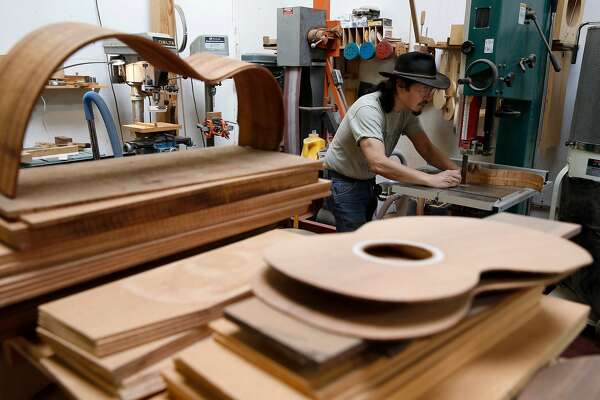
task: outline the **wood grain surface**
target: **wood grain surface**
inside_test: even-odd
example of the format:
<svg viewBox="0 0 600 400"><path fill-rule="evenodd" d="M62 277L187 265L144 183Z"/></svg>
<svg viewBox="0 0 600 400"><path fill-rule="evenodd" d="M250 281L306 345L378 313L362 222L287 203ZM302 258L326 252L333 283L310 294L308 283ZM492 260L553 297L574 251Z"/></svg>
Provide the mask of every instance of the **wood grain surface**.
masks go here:
<svg viewBox="0 0 600 400"><path fill-rule="evenodd" d="M531 172L503 169L498 169L478 168L467 173L466 184L475 184L501 186L526 187L534 189L540 192L542 191L544 184L544 178L540 175Z"/></svg>
<svg viewBox="0 0 600 400"><path fill-rule="evenodd" d="M31 168L21 171L18 200L0 196L0 209L5 217L16 218L22 214L108 199L183 187L188 185L216 183L220 180L245 177L268 172L310 168L318 170L322 163L283 153L255 150L232 145L226 146L167 153L148 154L143 157L126 157L75 164L58 165L51 168Z"/></svg>
<svg viewBox="0 0 600 400"><path fill-rule="evenodd" d="M567 240L531 229L492 221L471 218L427 216L423 217L406 217L370 222L355 232L316 238L303 238L292 244L288 243L268 248L265 252L265 259L269 265L288 276L315 287L347 296L376 301L401 302L419 302L445 299L463 295L476 287L483 273L498 272L548 274L566 274L591 263L592 258L585 249Z"/></svg>
<svg viewBox="0 0 600 400"><path fill-rule="evenodd" d="M470 353L463 351L464 344L476 340L480 332L486 337L501 337L516 328L515 320L516 316L525 317L535 308L540 298L541 288L521 292L504 298L499 302L477 314L455 328L430 337L403 343L394 342L371 348L359 353L358 357L348 360L352 363L344 369L339 370L338 366L316 374L275 358L270 358L268 351L261 356L264 347L253 347L255 343L253 334L238 336L234 328L218 325L215 339L252 365L254 371L264 371L294 387L311 398L332 399L385 399L380 390L389 383L398 378L408 381L450 354L460 353L464 356ZM187 374L190 379L194 376L201 375L196 381L201 381L211 374L224 374L220 369L227 370L229 366L225 365L210 371L206 365L196 368L196 374ZM250 373L241 372L238 379L245 381L244 386L253 384L258 385ZM224 384L223 380L214 379L212 383L221 391L229 390L235 383ZM269 387L264 386L263 398L274 398ZM224 336L229 336L229 341L220 341ZM337 375L332 373L337 368ZM450 371L453 367L446 365Z"/></svg>
<svg viewBox="0 0 600 400"><path fill-rule="evenodd" d="M64 255L52 253L50 259L37 259L17 260L7 267L17 272L22 268L27 271L4 277L0 281L0 306L5 306L62 288L140 264L146 260L155 259L193 248L286 219L295 214L302 214L308 211L309 203L301 201L259 209L251 215L214 225L130 246L81 257L73 260L65 261Z"/></svg>
<svg viewBox="0 0 600 400"><path fill-rule="evenodd" d="M16 231L14 238L21 238L22 243L14 242L20 247L26 246L25 250L30 249L35 252L52 245L57 251L65 251L95 247L97 252L117 246L125 246L219 223L252 213L254 209L259 209L267 204L282 204L303 198L311 201L328 195L331 182L325 180L315 181L316 176L290 176L288 181L283 176L271 182L265 181L255 183L244 192L243 184L241 190L222 188L223 197L206 206L201 203L191 202L173 210L173 204L157 204L146 209L138 208L129 212L119 213L117 208L112 213L85 221L67 222L35 230ZM112 214L121 214L122 218L114 219ZM284 189L287 185L292 188Z"/></svg>
<svg viewBox="0 0 600 400"><path fill-rule="evenodd" d="M18 42L6 55L0 66L0 85L4 88L0 103L0 193L8 198L16 197L21 153L26 127L32 110L48 79L64 60L81 48L90 43L107 38L117 38L136 51L146 60L157 68L210 83L216 83L233 76L235 82L239 106L238 123L240 127L239 145L265 150L276 150L281 142L283 127L283 105L280 88L271 73L266 69L257 65L204 53L195 54L185 60L152 41L136 35L122 33L88 24L67 22L49 25L33 31ZM71 166L75 171L79 166Z"/></svg>
<svg viewBox="0 0 600 400"><path fill-rule="evenodd" d="M219 316L223 307L235 300L250 295L249 281L264 265L261 256L262 249L271 244L295 239L297 235L285 230L275 230L251 238L179 261L112 283L39 306L39 325L57 335L98 356L103 356L201 325Z"/></svg>
<svg viewBox="0 0 600 400"><path fill-rule="evenodd" d="M193 345L179 354L174 360L176 370L188 379L198 382L209 390L212 395L218 398L224 398L244 400L265 399L287 399L292 400L307 399L307 397L265 371L259 369L226 348L215 342L211 337Z"/></svg>
<svg viewBox="0 0 600 400"><path fill-rule="evenodd" d="M489 279L469 292L453 298L427 302L402 303L359 300L318 289L291 279L269 267L253 279L252 288L256 296L271 306L299 320L321 329L334 333L364 339L385 341L416 338L438 333L455 325L465 318L473 308L477 308L478 304L476 296L481 293L539 286L543 286L560 281L565 276L559 276L543 279L537 278L518 281L507 279ZM487 301L485 297L481 301Z"/></svg>
<svg viewBox="0 0 600 400"><path fill-rule="evenodd" d="M195 342L209 335L209 330L205 327L183 332L124 351L111 356L101 358L85 351L56 335L38 326L37 333L42 340L49 344L55 354L64 362L72 368L77 370L86 369L93 375L116 386L121 385L127 378L172 355Z"/></svg>
<svg viewBox="0 0 600 400"><path fill-rule="evenodd" d="M587 306L544 295L537 313L517 330L484 353L471 360L442 381L421 394L420 399L438 400L506 400L514 398L535 373L539 369L558 356L579 333L585 325L589 310ZM561 399L579 399L583 397L567 397ZM542 397L547 400L553 397Z"/></svg>

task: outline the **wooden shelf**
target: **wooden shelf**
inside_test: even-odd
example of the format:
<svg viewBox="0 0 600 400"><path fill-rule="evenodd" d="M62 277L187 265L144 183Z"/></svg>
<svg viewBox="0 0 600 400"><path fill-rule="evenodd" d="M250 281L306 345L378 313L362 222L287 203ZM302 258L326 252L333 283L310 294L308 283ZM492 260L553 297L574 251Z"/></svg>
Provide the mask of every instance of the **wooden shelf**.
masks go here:
<svg viewBox="0 0 600 400"><path fill-rule="evenodd" d="M106 87L105 85L97 84L87 84L83 85L65 85L59 86L47 85L43 88L46 90L81 90L85 91L92 90L96 90L96 91Z"/></svg>

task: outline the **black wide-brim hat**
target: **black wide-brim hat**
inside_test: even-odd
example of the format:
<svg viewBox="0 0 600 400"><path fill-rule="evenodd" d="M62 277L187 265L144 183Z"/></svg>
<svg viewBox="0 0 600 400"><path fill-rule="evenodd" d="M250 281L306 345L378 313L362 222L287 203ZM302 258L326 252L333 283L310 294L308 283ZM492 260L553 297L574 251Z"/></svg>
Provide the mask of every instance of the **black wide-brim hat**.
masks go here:
<svg viewBox="0 0 600 400"><path fill-rule="evenodd" d="M428 53L416 52L411 52L400 55L397 59L393 72L380 72L380 75L390 78L396 77L400 77L415 81L434 88L441 89L447 89L450 85L450 79L445 75L437 72L434 57Z"/></svg>

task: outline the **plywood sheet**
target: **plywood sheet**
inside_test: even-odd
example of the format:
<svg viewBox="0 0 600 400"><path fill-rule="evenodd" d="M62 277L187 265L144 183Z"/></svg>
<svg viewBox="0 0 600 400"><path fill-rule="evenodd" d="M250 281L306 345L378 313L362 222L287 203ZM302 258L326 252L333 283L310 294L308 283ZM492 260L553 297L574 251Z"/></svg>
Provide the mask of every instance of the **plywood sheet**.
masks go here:
<svg viewBox="0 0 600 400"><path fill-rule="evenodd" d="M579 333L585 325L589 310L586 306L551 297L544 297L535 315L510 335L482 354L473 359L445 379L422 394L421 399L434 400L438 399L451 400L458 399L462 400L479 399L493 400L513 398L537 370L559 355Z"/></svg>
<svg viewBox="0 0 600 400"><path fill-rule="evenodd" d="M132 400L139 400L162 391L165 389L165 385L160 374L156 372L149 374L145 372L140 373L142 379L120 386L114 387L90 375L88 370L82 369L75 370L67 366L55 355L48 358L44 358L39 360L42 367L72 398L79 400L105 400L109 399ZM153 369L164 368L165 365L158 365L148 368Z"/></svg>
<svg viewBox="0 0 600 400"><path fill-rule="evenodd" d="M286 384L233 353L210 338L198 343L181 352L174 360L177 371L190 380L197 381L211 390L213 396L240 400L249 399L284 399L295 400L308 398Z"/></svg>
<svg viewBox="0 0 600 400"><path fill-rule="evenodd" d="M399 302L420 302L447 299L465 294L478 285L480 274L491 271L506 271L514 273L559 274L569 273L592 262L590 254L583 248L567 240L526 228L485 220L471 218L427 216L423 217L406 217L370 222L355 232L316 238L303 238L294 243L270 247L265 252L265 259L271 266L287 276L315 287L347 296L376 301Z"/></svg>
<svg viewBox="0 0 600 400"><path fill-rule="evenodd" d="M157 338L150 334L153 330L166 326L176 330L164 335L177 333L178 320L192 320L191 324L199 325L218 316L224 305L249 294L250 278L265 266L260 253L268 245L296 238L296 234L283 230L275 230L220 248L106 285L40 306L39 325L56 334L99 356L108 355L105 347L120 341L132 347ZM190 321L181 325L184 330L190 327ZM111 321L106 324L99 321Z"/></svg>
<svg viewBox="0 0 600 400"><path fill-rule="evenodd" d="M122 384L125 379L161 360L174 354L178 351L207 336L210 331L206 328L199 328L177 334L152 342L109 356L101 358L85 351L45 329L38 327L37 332L40 338L50 345L54 352L65 363L76 369L87 369L94 375L116 386Z"/></svg>

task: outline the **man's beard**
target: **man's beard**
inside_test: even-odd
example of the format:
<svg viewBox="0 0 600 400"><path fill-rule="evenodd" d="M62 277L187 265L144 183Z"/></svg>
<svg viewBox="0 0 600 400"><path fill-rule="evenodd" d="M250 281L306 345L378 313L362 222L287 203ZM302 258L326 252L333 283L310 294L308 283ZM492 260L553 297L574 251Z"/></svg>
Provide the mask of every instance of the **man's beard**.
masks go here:
<svg viewBox="0 0 600 400"><path fill-rule="evenodd" d="M421 106L421 111L412 111L412 114L416 116L419 116L422 112L422 111L427 104L427 102L423 103L419 103L420 108Z"/></svg>

